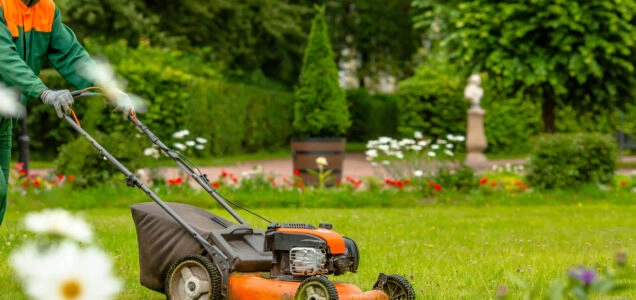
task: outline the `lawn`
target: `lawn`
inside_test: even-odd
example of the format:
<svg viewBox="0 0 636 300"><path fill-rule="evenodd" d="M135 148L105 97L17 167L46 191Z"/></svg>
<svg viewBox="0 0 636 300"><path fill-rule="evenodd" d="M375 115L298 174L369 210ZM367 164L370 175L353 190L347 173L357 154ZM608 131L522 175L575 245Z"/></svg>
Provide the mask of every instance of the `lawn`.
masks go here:
<svg viewBox="0 0 636 300"><path fill-rule="evenodd" d="M341 209L296 208L258 209L258 213L273 221L285 222L332 223L336 231L355 240L360 247L361 261L358 273L329 278L332 280L350 282L366 290L371 288L379 272L400 274L410 279L420 299L492 299L499 286L506 286L513 299L521 298L522 293L510 280L511 274L537 286L543 291L553 279L563 278L568 269L581 264L602 270L613 266L614 256L619 250L628 253L628 265L633 272L636 249L634 216L636 212L636 206L611 203L583 204L568 205L488 206L483 207L440 205L411 208L375 208ZM138 283L137 241L133 222L127 209L113 208L82 210L78 212L96 229L98 243L114 258L117 274L125 280L125 289L118 299L164 299L163 295L146 289ZM0 231L0 240L4 250L0 252L0 288L3 299L24 299L7 265L7 258L11 250L17 246L24 235L19 226L24 210L10 210ZM247 214L242 214L254 227L263 228L267 226L265 222ZM630 290L623 296L636 299L636 291Z"/></svg>

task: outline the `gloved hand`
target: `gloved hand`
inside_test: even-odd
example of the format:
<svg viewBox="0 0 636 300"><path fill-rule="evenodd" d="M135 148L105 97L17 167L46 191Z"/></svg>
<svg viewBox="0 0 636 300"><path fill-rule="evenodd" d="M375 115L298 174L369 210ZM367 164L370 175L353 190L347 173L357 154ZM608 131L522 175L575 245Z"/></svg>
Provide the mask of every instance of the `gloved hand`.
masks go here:
<svg viewBox="0 0 636 300"><path fill-rule="evenodd" d="M43 103L51 105L54 107L59 118L63 118L63 113L62 108L66 114L70 112L70 108L74 102L73 96L71 94L69 90L45 90L40 97Z"/></svg>
<svg viewBox="0 0 636 300"><path fill-rule="evenodd" d="M122 91L118 89L113 89L111 92L111 100L115 106L116 110L118 110L122 112L124 119L127 119L131 112L132 108L134 112L134 107L131 99L129 95Z"/></svg>

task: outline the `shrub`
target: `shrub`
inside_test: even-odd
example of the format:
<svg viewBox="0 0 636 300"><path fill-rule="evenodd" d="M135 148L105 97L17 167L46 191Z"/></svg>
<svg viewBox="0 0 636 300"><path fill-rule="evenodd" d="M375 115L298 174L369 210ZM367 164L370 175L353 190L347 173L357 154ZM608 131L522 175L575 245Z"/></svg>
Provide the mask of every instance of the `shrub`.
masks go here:
<svg viewBox="0 0 636 300"><path fill-rule="evenodd" d="M295 91L294 121L293 126L297 137L343 137L351 123L344 90L339 86L338 77L338 69L335 61L335 57L330 45L327 26L325 20L325 6L316 6L317 12L313 20L307 48L305 50L299 84Z"/></svg>
<svg viewBox="0 0 636 300"><path fill-rule="evenodd" d="M347 133L347 141L364 142L383 136L396 136L398 132L398 97L394 95L382 94L370 95L367 89L361 88L347 91L347 101L349 106L352 124Z"/></svg>
<svg viewBox="0 0 636 300"><path fill-rule="evenodd" d="M611 136L593 133L582 133L578 134L556 134L539 138L529 160L527 180L532 187L543 189L576 188L586 183L609 184L613 181L614 173L617 167L616 161L617 155L616 146Z"/></svg>

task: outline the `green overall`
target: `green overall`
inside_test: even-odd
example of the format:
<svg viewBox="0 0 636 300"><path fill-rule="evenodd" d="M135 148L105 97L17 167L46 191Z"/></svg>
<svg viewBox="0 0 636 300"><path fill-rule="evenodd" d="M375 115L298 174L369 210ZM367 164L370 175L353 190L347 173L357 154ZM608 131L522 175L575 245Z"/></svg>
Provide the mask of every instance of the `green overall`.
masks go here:
<svg viewBox="0 0 636 300"><path fill-rule="evenodd" d="M16 88L21 92L23 104L29 99L37 99L47 88L38 75L46 58L68 82L81 89L93 85L78 74L77 69L94 63L86 51L77 40L75 35L62 21L60 12L52 0L0 0L0 81L6 85ZM6 210L11 148L12 130L12 120L0 117L0 174L0 226Z"/></svg>

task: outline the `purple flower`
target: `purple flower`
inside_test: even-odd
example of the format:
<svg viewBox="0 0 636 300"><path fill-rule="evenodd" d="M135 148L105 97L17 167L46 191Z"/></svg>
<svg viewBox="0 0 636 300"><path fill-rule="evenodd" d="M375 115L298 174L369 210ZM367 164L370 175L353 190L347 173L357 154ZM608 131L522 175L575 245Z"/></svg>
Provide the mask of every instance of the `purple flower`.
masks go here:
<svg viewBox="0 0 636 300"><path fill-rule="evenodd" d="M594 269L590 269L583 266L578 266L578 267L568 270L568 276L571 278L579 281L585 285L590 285L596 278L596 272Z"/></svg>

